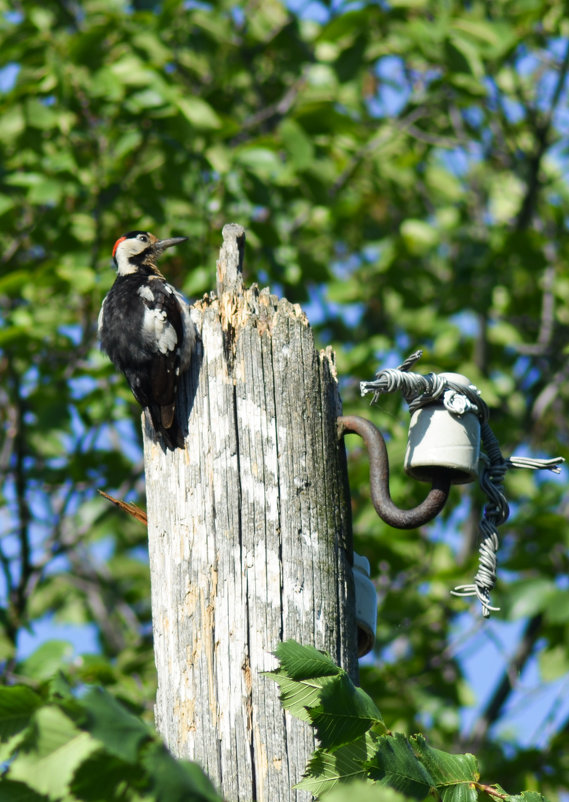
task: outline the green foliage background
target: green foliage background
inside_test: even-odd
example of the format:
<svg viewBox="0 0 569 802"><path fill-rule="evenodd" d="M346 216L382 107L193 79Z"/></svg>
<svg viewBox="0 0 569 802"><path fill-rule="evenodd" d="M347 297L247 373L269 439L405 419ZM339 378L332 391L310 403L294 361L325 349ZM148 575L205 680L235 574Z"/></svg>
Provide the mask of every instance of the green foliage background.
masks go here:
<svg viewBox="0 0 569 802"><path fill-rule="evenodd" d="M23 680L39 687L62 663L74 681L99 683L151 715L154 681L144 529L97 497L97 487L135 501L144 495L137 409L124 382L97 351L94 338L99 303L113 280L109 254L116 237L134 227L163 235L187 234L191 239L165 266L166 275L190 297L212 289L221 225L234 220L247 228L246 275L308 306L321 343L336 348L345 411L369 414L389 437L392 466L402 464L408 418L393 397L372 412L359 400L358 381L420 346L426 350L419 370L460 370L482 390L505 454L568 455L568 371L569 317L567 145L568 23L561 0L337 2L309 3L297 14L278 0L215 2L92 0L0 4L0 221L3 229L0 282L0 390L2 503L0 558L3 592L0 646L5 683ZM459 711L473 701L457 654L501 636L496 624L484 625L447 591L475 572L476 525L482 500L472 488L456 489L442 524L419 532L395 532L379 522L368 503L365 461L354 444L350 470L357 550L369 556L380 596L377 660L363 671L362 681L394 729L410 733L427 728L436 747L476 751L486 778L515 790L540 790L555 800L568 783L568 722L545 708L535 735L501 729L513 691L526 667L538 660L542 683L561 679L569 668L569 578L566 471L560 481L516 472L506 479L513 514L502 534L497 621L520 621L518 640L501 659L502 676L471 730L460 729ZM99 654L76 656L65 642L52 642L25 660L19 649L24 631L46 621L91 625L98 635ZM425 490L394 471L392 490L402 507L420 499Z"/></svg>

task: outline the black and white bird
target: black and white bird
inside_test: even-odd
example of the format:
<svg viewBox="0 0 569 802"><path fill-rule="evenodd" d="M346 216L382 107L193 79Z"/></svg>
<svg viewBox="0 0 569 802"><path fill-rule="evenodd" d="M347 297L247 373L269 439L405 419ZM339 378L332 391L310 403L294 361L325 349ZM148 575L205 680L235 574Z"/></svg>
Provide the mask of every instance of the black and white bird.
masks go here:
<svg viewBox="0 0 569 802"><path fill-rule="evenodd" d="M143 231L132 231L116 240L112 254L117 270L117 278L103 301L98 320L98 336L101 348L126 378L137 401L149 412L155 431L161 434L164 442L170 448L183 447L184 438L176 417L176 399L180 376L189 368L196 341L196 331L190 317L188 304L181 294L167 282L157 266L157 260L167 248L185 242L188 237L176 237L160 240L151 233Z"/></svg>

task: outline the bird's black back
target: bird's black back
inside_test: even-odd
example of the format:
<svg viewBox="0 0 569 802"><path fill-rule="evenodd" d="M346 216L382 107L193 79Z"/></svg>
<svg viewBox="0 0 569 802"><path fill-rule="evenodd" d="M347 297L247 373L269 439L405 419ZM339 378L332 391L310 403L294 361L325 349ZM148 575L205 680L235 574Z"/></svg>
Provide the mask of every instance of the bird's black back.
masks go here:
<svg viewBox="0 0 569 802"><path fill-rule="evenodd" d="M118 369L123 372L137 401L144 407L149 409L155 429L165 434L167 442L172 434L179 440L178 434L168 431L174 424L176 393L179 376L179 351L183 336L183 328L179 303L175 291L163 278L153 273L139 270L135 273L118 276L104 301L102 323L99 334L101 346ZM176 335L168 328L160 341L147 326L155 321L156 317L158 335L162 326L171 325Z"/></svg>

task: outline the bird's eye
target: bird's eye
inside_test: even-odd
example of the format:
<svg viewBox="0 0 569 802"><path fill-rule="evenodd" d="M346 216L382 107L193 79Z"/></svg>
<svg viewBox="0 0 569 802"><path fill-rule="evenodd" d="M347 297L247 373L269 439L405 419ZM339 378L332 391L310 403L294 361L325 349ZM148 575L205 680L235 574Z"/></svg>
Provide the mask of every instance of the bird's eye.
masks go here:
<svg viewBox="0 0 569 802"><path fill-rule="evenodd" d="M144 242L148 242L148 237L144 234L139 234L137 238L141 241Z"/></svg>

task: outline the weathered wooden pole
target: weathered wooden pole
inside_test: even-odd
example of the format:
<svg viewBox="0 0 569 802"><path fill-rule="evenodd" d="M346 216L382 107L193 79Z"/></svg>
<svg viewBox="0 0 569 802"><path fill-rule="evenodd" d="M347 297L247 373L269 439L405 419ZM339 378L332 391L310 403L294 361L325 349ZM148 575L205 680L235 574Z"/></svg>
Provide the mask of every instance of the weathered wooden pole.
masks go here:
<svg viewBox="0 0 569 802"><path fill-rule="evenodd" d="M343 443L338 441L336 418L341 413L332 351L317 352L307 320L300 308L255 287L243 290L241 270L245 233L239 225L227 225L219 260L217 291L194 305L191 314L201 338L198 352L180 393L180 415L188 424L185 450L166 451L145 431L146 482L155 656L158 675L156 723L174 755L198 761L229 802L276 802L309 799L311 795L291 790L301 777L314 745L311 728L281 711L277 685L261 673L277 667L272 653L279 642L291 638L327 651L355 677L357 670L349 500Z"/></svg>

